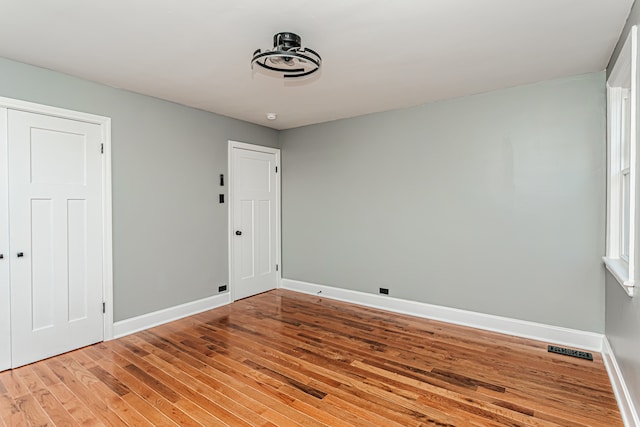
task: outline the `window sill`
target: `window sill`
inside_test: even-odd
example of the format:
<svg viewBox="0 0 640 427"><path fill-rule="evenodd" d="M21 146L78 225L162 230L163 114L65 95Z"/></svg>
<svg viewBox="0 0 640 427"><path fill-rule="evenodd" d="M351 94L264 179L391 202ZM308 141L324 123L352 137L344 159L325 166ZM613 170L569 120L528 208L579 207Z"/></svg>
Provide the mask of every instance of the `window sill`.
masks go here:
<svg viewBox="0 0 640 427"><path fill-rule="evenodd" d="M618 258L613 258L603 257L604 262L607 269L614 277L631 298L634 294L634 290L637 282L630 280L629 275L629 271L628 266L625 262Z"/></svg>

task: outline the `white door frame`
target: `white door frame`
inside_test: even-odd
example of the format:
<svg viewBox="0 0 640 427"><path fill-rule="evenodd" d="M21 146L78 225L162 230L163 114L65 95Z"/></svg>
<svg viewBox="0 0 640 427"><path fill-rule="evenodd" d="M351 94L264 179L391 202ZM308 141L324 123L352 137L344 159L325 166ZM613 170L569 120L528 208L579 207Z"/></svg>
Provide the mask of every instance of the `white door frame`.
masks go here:
<svg viewBox="0 0 640 427"><path fill-rule="evenodd" d="M232 302L236 300L235 295L235 281L233 265L234 247L233 210L234 201L233 186L234 173L232 163L232 157L233 149L237 148L242 149L266 153L275 154L278 171L276 174L276 230L275 234L276 244L276 263L279 267L276 274L276 287L280 289L282 277L281 254L281 200L280 196L281 192L281 184L280 149L229 140L228 145L228 222L229 284L230 294Z"/></svg>
<svg viewBox="0 0 640 427"><path fill-rule="evenodd" d="M111 118L54 107L8 98L0 97L0 128L6 130L8 109L28 112L96 124L100 126L103 148L102 165L103 233L103 257L102 262L103 296L106 307L103 330L105 341L113 338L113 264L112 241L112 193L111 170ZM7 265L0 266L0 371L11 367L4 366L3 362L10 359L11 349L10 342L10 334L5 334L5 326L10 328L10 304L9 281L10 273L8 265L8 237L9 229L8 210L8 144L6 132L0 132L0 189L0 253L4 254L5 259L0 262ZM4 352L8 352L6 357Z"/></svg>

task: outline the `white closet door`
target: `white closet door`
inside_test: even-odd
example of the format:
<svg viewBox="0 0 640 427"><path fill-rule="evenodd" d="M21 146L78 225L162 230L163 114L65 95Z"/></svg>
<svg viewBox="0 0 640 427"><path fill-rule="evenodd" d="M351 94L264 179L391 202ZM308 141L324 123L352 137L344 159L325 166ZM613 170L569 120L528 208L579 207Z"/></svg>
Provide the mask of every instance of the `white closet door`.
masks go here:
<svg viewBox="0 0 640 427"><path fill-rule="evenodd" d="M10 247L10 263L12 366L16 367L103 340L102 281L102 198L101 127L95 124L20 111L8 110L9 195Z"/></svg>
<svg viewBox="0 0 640 427"><path fill-rule="evenodd" d="M9 241L8 237L9 233L8 212L8 184L7 157L6 132L7 114L8 110L5 108L0 108L0 254L2 257L0 260L0 371L11 368L11 343L10 320L9 260L8 257Z"/></svg>
<svg viewBox="0 0 640 427"><path fill-rule="evenodd" d="M278 278L276 269L277 257L277 233L278 209L277 205L278 183L276 173L277 155L273 149L261 152L256 145L255 150L232 147L232 174L231 178L233 210L232 225L232 259L233 295L236 300L277 288Z"/></svg>

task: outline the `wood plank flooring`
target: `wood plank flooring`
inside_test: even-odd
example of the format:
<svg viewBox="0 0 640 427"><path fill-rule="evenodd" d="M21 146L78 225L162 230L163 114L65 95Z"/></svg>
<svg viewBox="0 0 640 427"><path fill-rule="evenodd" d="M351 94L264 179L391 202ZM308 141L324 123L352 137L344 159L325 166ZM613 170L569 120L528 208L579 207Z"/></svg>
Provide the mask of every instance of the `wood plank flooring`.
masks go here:
<svg viewBox="0 0 640 427"><path fill-rule="evenodd" d="M381 311L278 289L230 305L109 342L102 343L0 374L0 426L219 426L619 426L623 425L600 354L595 353L593 362L548 353L544 343Z"/></svg>

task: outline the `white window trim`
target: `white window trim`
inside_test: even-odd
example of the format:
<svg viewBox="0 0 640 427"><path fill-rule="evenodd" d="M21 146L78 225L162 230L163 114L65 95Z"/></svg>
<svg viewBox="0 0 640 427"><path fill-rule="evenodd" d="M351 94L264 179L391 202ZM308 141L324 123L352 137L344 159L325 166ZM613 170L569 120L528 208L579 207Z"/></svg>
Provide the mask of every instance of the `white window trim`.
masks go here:
<svg viewBox="0 0 640 427"><path fill-rule="evenodd" d="M637 249L640 245L636 215L638 197L636 193L638 175L637 170L637 102L638 98L637 73L637 26L633 26L614 65L607 83L607 151L608 155L607 174L607 232L606 255L603 259L607 268L623 288L629 296L633 296L635 288L640 285L638 270L640 260ZM623 228L622 221L622 175L621 162L622 158L623 118L622 100L624 88L621 83L630 79L630 135L629 158L630 179L629 218L629 255L627 260L621 255L622 233Z"/></svg>

